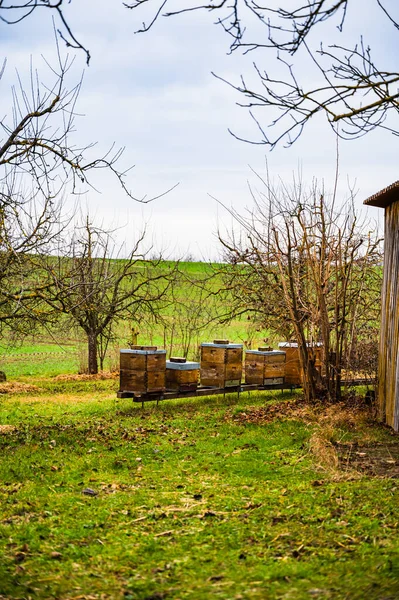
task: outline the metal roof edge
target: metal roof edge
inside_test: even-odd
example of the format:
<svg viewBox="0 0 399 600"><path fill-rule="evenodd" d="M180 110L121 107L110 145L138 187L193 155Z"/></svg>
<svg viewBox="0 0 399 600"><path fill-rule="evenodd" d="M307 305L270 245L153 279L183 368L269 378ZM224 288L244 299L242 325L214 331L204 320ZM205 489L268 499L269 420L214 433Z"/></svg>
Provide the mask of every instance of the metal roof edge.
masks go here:
<svg viewBox="0 0 399 600"><path fill-rule="evenodd" d="M394 202L399 201L399 179L385 188L374 194L365 200L364 200L363 204L367 206L372 206L382 208L386 208Z"/></svg>

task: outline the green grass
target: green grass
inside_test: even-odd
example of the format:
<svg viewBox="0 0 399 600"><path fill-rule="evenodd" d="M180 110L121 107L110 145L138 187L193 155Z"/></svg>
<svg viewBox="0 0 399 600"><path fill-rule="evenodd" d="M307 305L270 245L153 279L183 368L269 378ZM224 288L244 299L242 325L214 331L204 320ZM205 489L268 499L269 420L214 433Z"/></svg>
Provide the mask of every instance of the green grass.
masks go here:
<svg viewBox="0 0 399 600"><path fill-rule="evenodd" d="M15 348L0 347L1 367L10 379L38 386L32 394L0 395L0 599L106 600L110 599L159 600L165 599L298 600L313 598L340 600L393 600L399 597L399 563L397 533L399 518L396 481L369 477L342 477L334 471L321 471L310 441L314 432L320 432L320 425L281 416L268 424L241 423L234 418L272 402L290 401L290 395L257 393L171 401L142 408L128 400L116 400L118 380L56 380L55 375L79 372L85 345L60 326L56 345L46 333ZM328 436L336 440L391 440L388 430L368 424L338 423ZM203 342L219 336L242 342L251 332L251 323L242 320L201 333ZM200 262L182 265L190 275L206 276L211 267ZM113 350L113 362L117 364L118 347L126 346L130 327L121 328L119 341ZM153 330L153 341L162 346L162 331ZM144 330L140 332L138 343L150 343ZM97 495L84 495L85 488L92 488Z"/></svg>
<svg viewBox="0 0 399 600"><path fill-rule="evenodd" d="M393 480L364 477L352 479L338 478L330 472L320 472L308 442L316 426L285 418L264 425L236 423L230 416L290 397L275 393L205 398L148 405L143 409L128 400L115 400L111 382L97 390L84 383L77 394L73 381L58 389L49 378L39 396L4 396L0 401L0 424L16 427L0 436L0 595L8 599L124 598L137 600L184 599L292 599L327 598L351 600L379 600L399 597L398 516L397 483ZM367 425L367 435L380 439L391 439L384 429ZM349 439L363 433L352 428L336 433ZM82 493L87 487L98 493L93 497Z"/></svg>

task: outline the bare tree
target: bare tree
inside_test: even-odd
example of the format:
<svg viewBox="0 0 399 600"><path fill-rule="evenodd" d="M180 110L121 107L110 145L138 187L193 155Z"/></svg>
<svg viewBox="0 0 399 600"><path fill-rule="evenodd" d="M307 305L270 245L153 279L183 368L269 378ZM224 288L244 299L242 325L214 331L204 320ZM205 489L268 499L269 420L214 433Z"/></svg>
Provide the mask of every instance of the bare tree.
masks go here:
<svg viewBox="0 0 399 600"><path fill-rule="evenodd" d="M152 28L160 16L171 17L201 10L210 12L230 38L230 51L256 52L258 57L261 50L266 50L267 70L257 60L253 63L258 84L247 83L247 77L242 75L239 83L227 82L245 98L241 106L247 107L259 133L258 139L244 140L273 147L280 142L290 146L299 137L308 122L319 114L323 114L335 132L344 139L362 136L378 126L399 135L398 115L399 111L398 72L380 65L373 59L370 48L362 37L350 46L340 44L338 40L326 47L321 43L316 47L310 39L310 32L322 31L322 25L329 21L336 23L336 37L343 30L348 11L360 9L352 0L297 0L287 8L286 3L277 4L273 2L260 3L256 0L211 0L207 2L195 2L189 6L166 0L133 0L127 7L133 9L151 8L147 21L139 31L145 32ZM399 21L392 3L387 9L382 0L370 0L364 6L376 5L385 21L386 27L397 33L399 29ZM302 85L298 67L308 57L307 69L314 69L314 76L320 78L315 86ZM294 60L298 52L298 65ZM236 138L243 138L232 132Z"/></svg>
<svg viewBox="0 0 399 600"><path fill-rule="evenodd" d="M88 348L88 373L93 374L98 373L98 358L102 367L107 343L119 322L123 320L139 322L143 315L150 313L156 318L161 306L169 301L169 291L173 283L178 263L163 263L161 259L146 260L146 253L142 249L145 236L145 231L139 236L132 249L124 255L124 247L115 245L113 232L95 226L87 216L83 223L75 229L70 241L58 249L57 256L38 257L39 265L47 274L47 288L40 298L57 314L63 314L67 316L71 324L83 330L87 338Z"/></svg>
<svg viewBox="0 0 399 600"><path fill-rule="evenodd" d="M333 200L326 199L325 194L314 186L308 193L300 183L275 190L264 180L264 191L254 195L255 207L248 215L233 214L242 229L242 235L220 236L230 267L227 272L227 286L235 295L237 312L254 311L263 322L264 326L274 332L290 336L298 343L304 378L304 391L308 400L324 395L336 399L340 399L343 370L348 367L348 358L353 355L353 347L356 341L362 338L362 328L374 322L377 335L381 270L378 266L381 260L380 241L375 232L359 219L351 197L338 211ZM323 368L321 374L315 367L314 345L320 343L323 347Z"/></svg>
<svg viewBox="0 0 399 600"><path fill-rule="evenodd" d="M65 4L70 4L71 0L64 2L64 0L31 0L0 0L0 20L9 25L14 25L19 23L29 17L35 12L47 9L53 13L57 19L58 33L68 47L79 50L85 52L87 65L90 61L90 52L75 36L69 23L64 14L64 10Z"/></svg>
<svg viewBox="0 0 399 600"><path fill-rule="evenodd" d="M94 155L94 142L82 147L73 143L75 131L76 105L83 80L68 90L66 81L72 62L68 57L63 60L58 54L58 65L56 69L47 64L53 82L50 86L39 79L39 73L31 67L30 82L26 88L18 76L18 85L12 89L12 113L0 120L0 185L10 178L14 179L16 175L30 177L33 186L42 193L45 198L54 198L70 184L73 193L81 193L94 186L89 177L99 170L108 170L114 175L126 194L135 201L146 203L153 199L135 197L126 186L125 177L129 169L121 171L118 166L124 149L112 147L102 155ZM0 79L5 67L5 61Z"/></svg>
<svg viewBox="0 0 399 600"><path fill-rule="evenodd" d="M176 274L175 282L173 288L173 310L163 315L162 321L164 336L164 347L169 350L169 354L178 353L185 357L199 359L199 348L202 337L206 332L209 336L220 327L220 322L226 319L226 311L225 295L219 293L222 281L217 269L204 263L197 272L186 271L182 269Z"/></svg>
<svg viewBox="0 0 399 600"><path fill-rule="evenodd" d="M0 193L0 333L3 337L6 332L19 337L31 333L36 325L45 325L47 316L39 297L47 287L38 271L33 268L32 255L38 252L49 252L55 240L62 232L67 223L67 218L62 213L62 199L56 202L48 198L43 198L36 190L29 193L15 182L13 187L2 185Z"/></svg>
<svg viewBox="0 0 399 600"><path fill-rule="evenodd" d="M52 84L40 80L38 72L31 67L29 84L25 87L22 80L18 77L17 86L12 88L12 109L0 121L0 319L1 325L21 334L31 329L34 322L43 322L45 315L40 304L39 291L44 291L44 285L36 271L32 270L31 255L51 251L55 236L59 235L68 220L68 216L61 213L66 192L79 193L93 185L90 175L102 168L111 171L129 196L134 197L125 186L125 172L119 170L117 164L124 149L112 150L99 157L94 156L94 143L83 147L74 145L76 104L81 86L81 80L71 89L66 88L66 80L72 63L67 57L63 62L58 54L58 66L55 70L47 64ZM139 202L147 202L147 198L133 198ZM0 73L0 81L5 67L5 61Z"/></svg>

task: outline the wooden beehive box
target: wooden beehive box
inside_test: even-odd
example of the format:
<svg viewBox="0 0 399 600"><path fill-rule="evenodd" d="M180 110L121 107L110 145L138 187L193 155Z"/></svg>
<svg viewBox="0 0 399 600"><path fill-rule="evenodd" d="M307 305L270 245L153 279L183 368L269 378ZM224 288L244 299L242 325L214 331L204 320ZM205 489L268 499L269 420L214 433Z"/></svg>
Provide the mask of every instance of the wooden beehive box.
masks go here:
<svg viewBox="0 0 399 600"><path fill-rule="evenodd" d="M169 361L166 361L166 386L167 390L179 391L181 392L194 391L198 388L200 369L200 363L196 362L188 361L184 358L177 358L171 357Z"/></svg>
<svg viewBox="0 0 399 600"><path fill-rule="evenodd" d="M230 343L226 340L220 341L216 340L212 343L201 343L201 361L200 376L201 386L222 387L220 388L237 386L241 385L242 373L243 345Z"/></svg>
<svg viewBox="0 0 399 600"><path fill-rule="evenodd" d="M301 368L298 344L290 342L279 343L279 349L286 352L285 375L285 383L293 385L303 385L303 369ZM322 368L322 345L317 343L309 345L309 349L315 354L315 366L320 372Z"/></svg>
<svg viewBox="0 0 399 600"><path fill-rule="evenodd" d="M264 385L271 384L279 384L284 383L286 354L284 351L266 350L260 348L257 350L247 350L245 353L245 382L248 384Z"/></svg>
<svg viewBox="0 0 399 600"><path fill-rule="evenodd" d="M131 349L124 349L120 351L120 392L131 392L139 394L154 392L165 392L165 386L166 356L166 351L155 347L148 347L142 346Z"/></svg>

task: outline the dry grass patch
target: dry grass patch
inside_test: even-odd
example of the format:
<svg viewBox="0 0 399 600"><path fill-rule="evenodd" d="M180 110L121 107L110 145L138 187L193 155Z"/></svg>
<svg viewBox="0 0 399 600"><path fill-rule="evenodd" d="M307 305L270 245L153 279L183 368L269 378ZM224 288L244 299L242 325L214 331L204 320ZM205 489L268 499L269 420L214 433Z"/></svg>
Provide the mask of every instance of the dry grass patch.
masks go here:
<svg viewBox="0 0 399 600"><path fill-rule="evenodd" d="M313 454L317 461L318 465L322 470L334 473L337 471L339 463L338 454L336 448L329 438L328 433L327 435L321 430L317 430L311 437L309 441L309 448L311 453Z"/></svg>
<svg viewBox="0 0 399 600"><path fill-rule="evenodd" d="M18 429L14 426L10 425L0 425L0 435L6 435L11 434L17 430Z"/></svg>
<svg viewBox="0 0 399 600"><path fill-rule="evenodd" d="M352 471L362 474L374 477L397 479L399 478L399 442L384 443L380 442L362 444L354 442L355 443L337 444L336 449L340 467L347 472Z"/></svg>
<svg viewBox="0 0 399 600"><path fill-rule="evenodd" d="M299 420L309 424L317 424L322 428L328 427L332 431L338 429L355 429L371 423L373 419L373 410L365 404L363 397L349 398L345 401L334 403L323 401L319 401L315 403L307 403L302 395L293 400L268 403L263 406L249 407L242 411L237 412L232 409L227 411L225 419L239 423L266 424L279 420Z"/></svg>
<svg viewBox="0 0 399 600"><path fill-rule="evenodd" d="M374 408L366 405L363 396L354 396L337 403L319 402L311 404L305 402L302 396L290 401L282 401L255 407L249 407L236 413L233 408L226 413L226 420L242 424L266 425L278 421L296 420L311 426L314 430L308 442L309 452L313 457L317 470L322 472L332 481L340 481L356 479L365 475L376 477L395 478L399 477L399 446L398 439L382 441L394 434L383 427L375 426Z"/></svg>
<svg viewBox="0 0 399 600"><path fill-rule="evenodd" d="M0 383L0 394L16 394L31 393L40 392L42 389L37 386L21 382L12 381L8 382L9 381Z"/></svg>
<svg viewBox="0 0 399 600"><path fill-rule="evenodd" d="M59 382L72 382L89 381L93 381L113 379L117 379L120 373L117 372L103 371L96 374L84 374L86 373L78 374L62 374L57 376L52 380Z"/></svg>

